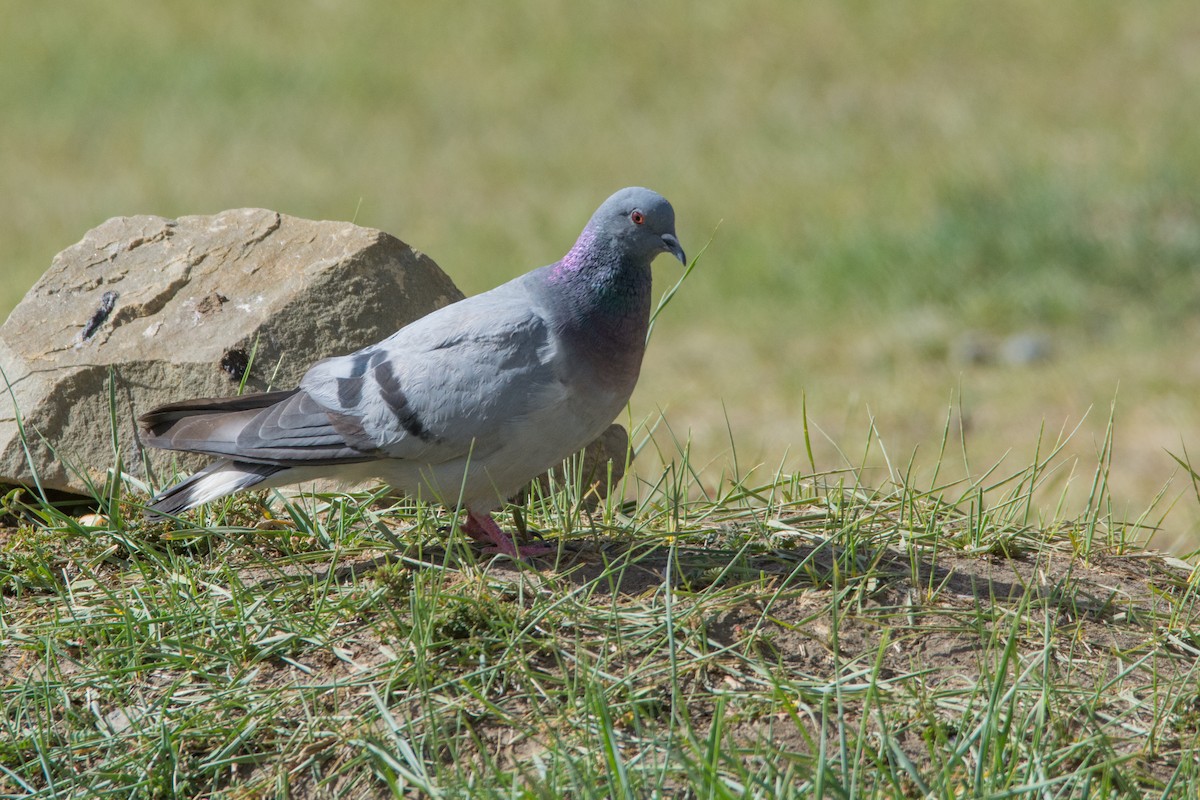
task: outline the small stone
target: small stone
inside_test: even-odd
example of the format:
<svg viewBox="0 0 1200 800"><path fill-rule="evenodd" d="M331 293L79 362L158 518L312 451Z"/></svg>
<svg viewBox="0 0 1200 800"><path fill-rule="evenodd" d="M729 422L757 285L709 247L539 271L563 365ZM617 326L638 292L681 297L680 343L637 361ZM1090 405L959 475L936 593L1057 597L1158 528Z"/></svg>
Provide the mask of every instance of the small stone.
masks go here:
<svg viewBox="0 0 1200 800"><path fill-rule="evenodd" d="M583 450L582 466L578 468L584 502L588 508L594 508L598 502L606 497L610 489L615 489L624 476L629 445L629 438L626 429L618 424L613 424ZM550 486L549 474L553 474L558 483L575 480L575 475L563 475L563 468L557 468L537 479L542 491L548 493ZM572 464L573 460L564 463Z"/></svg>
<svg viewBox="0 0 1200 800"><path fill-rule="evenodd" d="M1053 357L1053 349L1050 339L1046 336L1036 333L1026 332L1009 336L1004 342L1002 349L1002 358L1005 363L1013 365L1026 366L1047 361Z"/></svg>

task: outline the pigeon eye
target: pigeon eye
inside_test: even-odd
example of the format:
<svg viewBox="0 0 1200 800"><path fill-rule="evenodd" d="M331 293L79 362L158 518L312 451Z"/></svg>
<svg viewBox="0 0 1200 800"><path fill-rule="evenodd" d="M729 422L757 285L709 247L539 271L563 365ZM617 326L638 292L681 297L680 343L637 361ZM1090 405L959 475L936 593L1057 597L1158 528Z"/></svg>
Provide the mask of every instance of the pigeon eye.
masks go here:
<svg viewBox="0 0 1200 800"><path fill-rule="evenodd" d="M643 213L639 210L633 210L630 215L630 220L636 225L642 225L645 221L645 217Z"/></svg>

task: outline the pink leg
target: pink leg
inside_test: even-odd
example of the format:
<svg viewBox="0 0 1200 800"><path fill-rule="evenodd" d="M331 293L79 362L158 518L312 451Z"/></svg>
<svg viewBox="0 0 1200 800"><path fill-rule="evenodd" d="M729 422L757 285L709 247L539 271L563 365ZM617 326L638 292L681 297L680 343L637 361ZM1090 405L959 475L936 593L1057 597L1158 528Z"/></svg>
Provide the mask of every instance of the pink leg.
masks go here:
<svg viewBox="0 0 1200 800"><path fill-rule="evenodd" d="M491 544L493 546L485 548L484 553L503 553L513 557L542 555L555 551L553 547L542 545L526 545L520 547L520 553L513 539L501 530L490 514L477 514L469 511L466 522L461 528L475 540Z"/></svg>

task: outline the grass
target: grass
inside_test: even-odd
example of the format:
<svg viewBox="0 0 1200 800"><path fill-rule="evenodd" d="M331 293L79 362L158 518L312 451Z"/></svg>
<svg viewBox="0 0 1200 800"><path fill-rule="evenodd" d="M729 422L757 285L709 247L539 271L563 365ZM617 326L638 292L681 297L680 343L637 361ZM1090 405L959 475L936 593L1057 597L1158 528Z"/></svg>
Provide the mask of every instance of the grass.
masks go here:
<svg viewBox="0 0 1200 800"><path fill-rule="evenodd" d="M470 293L561 254L597 202L619 184L647 183L673 200L689 253L717 230L704 262L657 325L632 413L639 420L661 405L674 420L640 436L639 475L589 513L570 482L531 500L523 518L560 550L534 567L477 555L441 509L360 494L232 500L167 527L140 521L144 489L114 473L92 518L67 515L27 494L7 496L0 538L0 797L219 797L1192 797L1200 787L1197 580L1193 566L1145 551L1149 535L1183 553L1196 550L1197 335L1192 308L1200 246L1196 17L1192 3L827 4L760 2L730 6L518 3L498 13L448 5L226 3L152 8L124 1L32 6L0 3L14 23L0 31L0 240L5 243L0 309L11 307L56 253L107 217L144 212L176 216L251 205L384 228L428 252ZM1050 343L1046 360L1006 361L1009 337L1032 334Z"/></svg>
<svg viewBox="0 0 1200 800"><path fill-rule="evenodd" d="M534 566L476 554L442 509L371 493L243 497L200 509L179 524L145 523L139 514L145 488L128 478L121 493L103 495L98 516L77 518L15 493L4 500L13 525L0 531L0 796L10 797L962 797L1176 797L1200 789L1199 611L1195 568L1142 550L1147 521L1114 517L1102 460L1091 478L1088 515L1043 518L1034 497L1061 465L1063 442L1055 442L1025 469L920 489L903 479L875 490L853 470L797 473L756 467L708 483L688 457L689 446L662 424L638 433L640 474L594 505L569 478L532 493L523 518L559 550Z"/></svg>
<svg viewBox="0 0 1200 800"><path fill-rule="evenodd" d="M664 406L693 432L698 462L725 462L727 414L745 458L767 460L798 439L802 403L833 441L858 450L872 418L905 455L938 438L952 393L972 452L994 462L1038 429L1082 428L1068 454L1086 463L1105 433L1103 412L1120 390L1122 425L1115 431L1117 505L1146 507L1177 470L1169 454L1193 443L1200 426L1193 298L1200 252L1200 161L1196 14L1191 3L856 4L759 2L702 10L678 1L646 6L525 2L499 12L446 4L402 8L379 2L299 3L284 14L260 1L148 9L129 0L31 8L9 1L0 9L21 22L0 30L0 239L5 245L0 310L11 307L57 253L109 216L144 213L178 216L251 206L384 228L432 255L466 292L477 292L562 253L598 201L620 184L641 183L659 189L677 205L681 238L691 252L721 223L708 260L652 348L633 408L640 418ZM1200 515L1183 501L1159 541L1181 553L1197 546ZM1047 360L1012 364L1003 357L1008 338L1033 335L1049 344ZM819 438L813 452L826 470L841 461ZM928 481L938 464L918 457L917 475Z"/></svg>

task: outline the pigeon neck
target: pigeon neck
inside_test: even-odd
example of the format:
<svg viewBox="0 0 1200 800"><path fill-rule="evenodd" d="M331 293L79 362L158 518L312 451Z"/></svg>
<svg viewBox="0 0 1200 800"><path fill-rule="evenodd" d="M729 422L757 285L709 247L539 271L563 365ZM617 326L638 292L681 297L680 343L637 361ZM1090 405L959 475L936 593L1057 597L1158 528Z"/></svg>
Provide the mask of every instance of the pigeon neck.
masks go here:
<svg viewBox="0 0 1200 800"><path fill-rule="evenodd" d="M615 242L602 240L589 225L584 230L571 250L552 268L549 279L562 293L577 315L595 314L602 318L627 324L630 317L644 316L648 309L650 286L650 266L620 252Z"/></svg>
<svg viewBox="0 0 1200 800"><path fill-rule="evenodd" d="M607 368L631 373L636 377L648 324L651 295L651 273L649 264L622 254L614 242L601 240L589 225L562 260L551 268L548 280L564 312L559 322L567 341L577 340L589 357L606 364Z"/></svg>
<svg viewBox="0 0 1200 800"><path fill-rule="evenodd" d="M612 246L606 247L600 242L593 227L589 224L582 232L574 245L555 267L553 271L552 280L557 283L575 282L581 280L581 276L593 271L595 264L614 259L604 257L611 255Z"/></svg>

